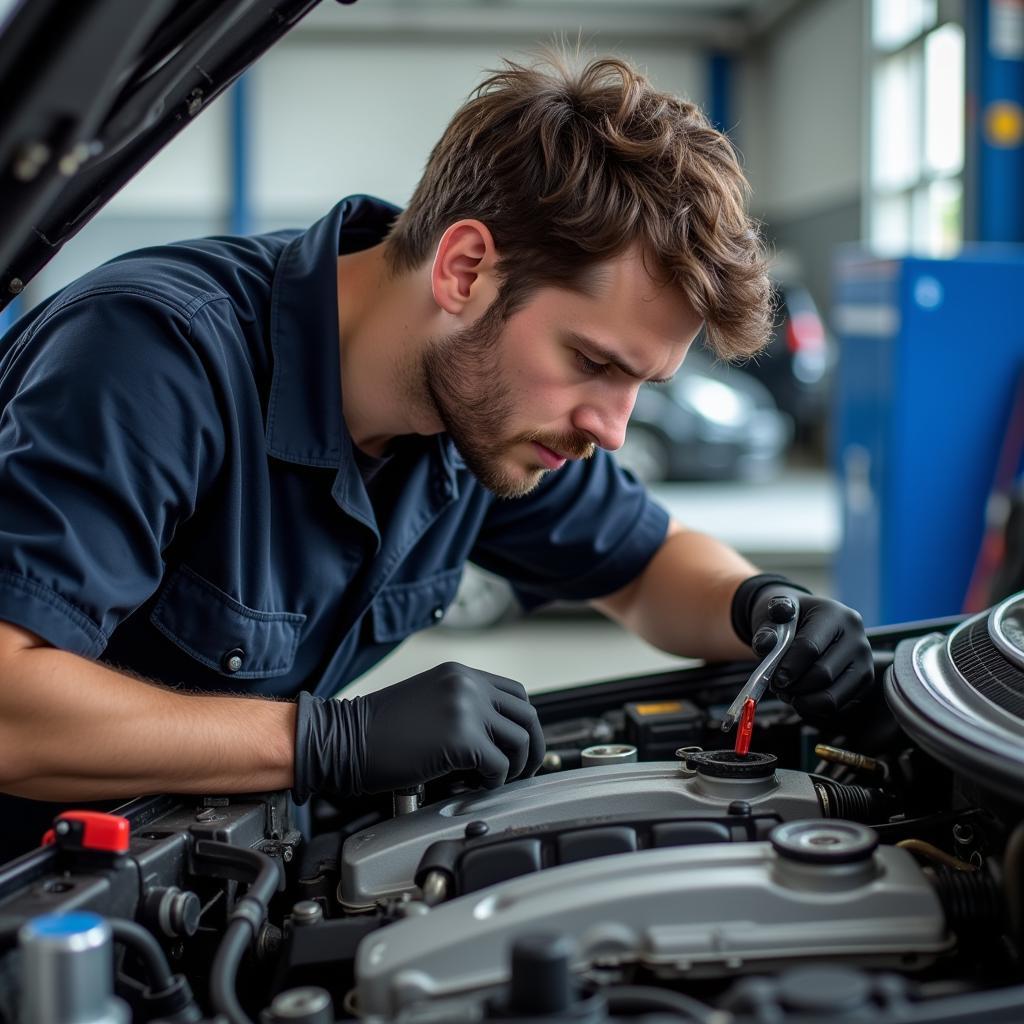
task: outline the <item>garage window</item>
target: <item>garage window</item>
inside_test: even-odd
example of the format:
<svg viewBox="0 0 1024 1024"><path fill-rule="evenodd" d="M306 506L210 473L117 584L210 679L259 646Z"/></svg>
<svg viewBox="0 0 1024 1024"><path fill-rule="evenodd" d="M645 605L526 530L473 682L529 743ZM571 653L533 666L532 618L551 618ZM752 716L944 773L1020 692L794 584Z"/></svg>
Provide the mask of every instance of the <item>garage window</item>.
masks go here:
<svg viewBox="0 0 1024 1024"><path fill-rule="evenodd" d="M955 252L962 240L964 137L964 33L961 24L944 17L937 0L874 0L872 8L871 45L873 61L870 95L870 162L867 236L874 247L886 253L913 252L941 257Z"/></svg>

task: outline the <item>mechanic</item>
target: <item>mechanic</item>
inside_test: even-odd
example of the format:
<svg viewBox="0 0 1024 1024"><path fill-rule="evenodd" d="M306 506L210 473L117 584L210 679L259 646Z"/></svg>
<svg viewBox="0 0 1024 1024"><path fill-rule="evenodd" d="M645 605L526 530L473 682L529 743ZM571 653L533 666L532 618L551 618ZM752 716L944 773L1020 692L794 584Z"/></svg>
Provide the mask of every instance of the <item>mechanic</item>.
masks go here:
<svg viewBox="0 0 1024 1024"><path fill-rule="evenodd" d="M743 358L763 347L771 319L763 243L744 207L747 186L731 145L692 104L660 92L623 60L602 58L576 69L556 56L529 66L509 64L485 81L450 121L406 210L366 196L347 197L309 230L201 239L129 253L90 272L21 318L0 343L0 789L21 802L6 814L5 854L36 842L54 807L157 793L228 794L290 788L299 804L315 793L336 800L413 785L460 770L488 788L536 772L544 754L539 722L520 683L451 663L353 700L330 699L408 635L441 619L468 559L509 579L527 608L555 598L585 600L667 652L716 660L747 657L770 596L802 589L780 577L766 576L722 543L675 523L614 460L640 385L674 376L699 331L722 358ZM774 683L805 717L825 720L864 696L873 679L870 650L855 611L801 591L799 630Z"/></svg>

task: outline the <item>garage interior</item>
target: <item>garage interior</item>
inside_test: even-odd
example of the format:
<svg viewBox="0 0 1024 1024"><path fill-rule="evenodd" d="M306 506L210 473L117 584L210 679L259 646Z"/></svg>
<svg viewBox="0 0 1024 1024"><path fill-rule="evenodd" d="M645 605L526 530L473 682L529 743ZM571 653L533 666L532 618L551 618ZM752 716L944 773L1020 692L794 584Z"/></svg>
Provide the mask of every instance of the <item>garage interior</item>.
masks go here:
<svg viewBox="0 0 1024 1024"><path fill-rule="evenodd" d="M728 136L750 181L750 206L770 245L774 316L770 346L758 358L727 366L695 343L675 379L641 389L618 458L680 523L726 542L765 573L782 574L813 593L772 581L748 596L750 660L717 663L666 655L581 603L561 601L525 613L508 582L468 565L454 593L457 569L387 578L399 558L376 560L398 608L410 592L421 629L331 699L333 658L351 638L376 654L404 631L372 618L329 619L330 661L295 701L285 756L288 780L215 789L192 762L228 760L227 736L257 760L279 754L281 732L248 727L293 704L276 682L292 666L307 614L249 602L158 550L168 580L141 620L192 671L218 675L209 695L183 682L152 688L140 666L126 662L125 681L154 701L133 720L139 736L170 736L173 785L69 798L0 786L0 817L33 837L6 858L0 826L0 1024L1017 1024L1024 1017L1024 0L171 0L124 84L158 82L184 51L171 28L217 37L208 65L185 59L182 73L149 111L196 119L62 246L32 220L28 251L60 251L28 281L7 280L0 336L30 310L102 262L132 249L198 237L304 229L346 195L409 201L429 153L454 111L502 59L527 60L544 47L623 56L646 71L656 87L695 101ZM787 692L793 680L769 680L796 636L835 602L858 612L833 619L833 644L856 635L828 687ZM235 81L215 78L213 54L235 56L207 5L274 24L271 39L291 12L312 7ZM312 529L309 561L290 531L272 554L308 589L342 561L323 556L338 532ZM426 671L451 661L523 683L476 691L480 704L436 699L469 692L424 688ZM446 761L471 717L501 758L494 777ZM217 700L231 728L159 713L176 699ZM23 650L0 645L0 687L30 694ZM46 692L50 712L97 693L76 673ZM132 745L77 744L123 782L119 758ZM274 624L274 650L235 639L235 622ZM21 728L42 749L47 728L78 740L79 721L39 720ZM50 157L27 147L11 167L29 188ZM168 590L193 633L176 633L157 615ZM0 0L0 82L4 35L28 0ZM406 682L391 732L379 690ZM102 144L60 175L82 187ZM182 90L188 74L208 73L214 100ZM257 461L264 463L264 406L253 400ZM338 467L297 457L289 480ZM88 14L117 15L118 0L81 0ZM17 375L0 347L0 387ZM379 466L359 463L368 494ZM227 625L204 618L211 608L232 613ZM422 755L414 786L400 774ZM379 758L381 785L363 785ZM209 647L189 648L189 638L209 634Z"/></svg>
<svg viewBox="0 0 1024 1024"><path fill-rule="evenodd" d="M1021 191L1019 6L945 0L652 0L628 5L610 0L470 0L425 4L398 0L365 0L350 6L322 4L133 180L38 276L3 315L5 322L103 259L141 245L221 232L256 232L311 223L342 194L366 192L401 204L411 192L434 138L484 70L550 43L626 56L643 66L658 87L692 98L729 132L752 185L751 205L774 249L776 279L809 299L818 406L802 423L782 411L783 437L773 451L735 453L768 430L763 421L730 438L669 439L668 445L696 445L696 454L665 481L665 465L651 467L642 423L636 421L622 457L654 479L653 489L683 524L715 533L768 571L778 571L860 609L868 625L924 619L984 606L994 570L981 553L1019 473L1019 450L1002 453L1013 466L997 480L997 463L1013 410L1022 339L1005 287L991 285L993 273L1016 274L1014 246L1024 238ZM348 691L362 692L448 658L513 676L535 689L663 666L672 660L581 608L557 607L520 618L509 595L472 579L438 628L418 634ZM705 403L718 430L737 394L720 367L712 367ZM792 352L807 311L780 307L778 328ZM921 361L913 367L885 362L901 330ZM987 297L966 282L971 263L990 258L999 266L977 272ZM942 325L943 340L907 315L903 304ZM972 301L960 307L951 296L965 287ZM878 436L880 415L891 435ZM952 355L935 360L936 345Z"/></svg>
<svg viewBox="0 0 1024 1024"><path fill-rule="evenodd" d="M717 535L767 570L780 572L859 608L868 626L944 615L984 605L994 568L982 556L982 540L1004 512L1020 471L1020 451L1004 451L1000 480L995 466L1014 411L1014 387L1024 340L1009 307L1015 293L999 286L959 308L950 298L966 262L995 258L1011 279L1020 281L1019 244L1024 241L1020 6L1011 3L946 0L574 0L455 0L426 4L403 0L364 0L350 6L321 4L123 190L40 274L3 316L4 323L97 263L128 249L211 233L261 231L308 224L343 195L364 192L400 204L409 197L434 138L484 70L548 44L626 55L645 69L656 86L692 98L728 131L752 184L752 207L774 249L776 280L810 302L815 409L802 420L782 409L782 435L774 451L735 455L774 425L749 422L726 444L696 434L664 443L695 446L696 456L675 472L650 464L641 422L622 452L682 523ZM672 665L673 660L581 608L558 607L519 617L510 596L473 580L439 627L414 637L347 692L362 692L450 658L511 676L535 689ZM919 297L905 300L943 324L941 343L956 355L936 366L931 326L913 329L900 304L915 275ZM908 330L920 330L921 361L910 377L885 355ZM873 413L912 406L917 423L930 423L916 445L896 412L883 438ZM793 354L807 311L780 306L778 329ZM882 269L894 283L887 294L863 291ZM973 398L960 371L984 361ZM713 366L711 389L736 383ZM785 404L776 383L766 402Z"/></svg>

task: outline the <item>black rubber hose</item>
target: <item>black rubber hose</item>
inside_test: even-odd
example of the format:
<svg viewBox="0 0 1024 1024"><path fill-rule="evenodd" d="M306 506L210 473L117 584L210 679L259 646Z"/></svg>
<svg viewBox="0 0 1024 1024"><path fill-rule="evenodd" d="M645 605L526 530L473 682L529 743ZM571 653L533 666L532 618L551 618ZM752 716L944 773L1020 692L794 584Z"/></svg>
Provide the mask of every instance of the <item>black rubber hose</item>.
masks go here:
<svg viewBox="0 0 1024 1024"><path fill-rule="evenodd" d="M129 947L138 954L145 964L149 987L152 992L165 992L173 982L173 975L163 950L151 933L133 921L115 918L108 918L114 940Z"/></svg>
<svg viewBox="0 0 1024 1024"><path fill-rule="evenodd" d="M811 778L825 818L842 819L865 824L874 824L886 821L890 798L883 790L873 787L839 783L825 776L812 774Z"/></svg>
<svg viewBox="0 0 1024 1024"><path fill-rule="evenodd" d="M253 936L249 922L237 918L229 926L218 948L211 968L210 983L210 998L214 1008L232 1024L254 1024L242 1009L235 992L235 983L239 966Z"/></svg>
<svg viewBox="0 0 1024 1024"><path fill-rule="evenodd" d="M235 991L238 970L245 952L266 915L269 901L277 889L282 876L281 864L262 853L210 840L196 842L195 853L198 861L213 864L242 876L239 880L248 881L250 876L255 875L244 896L237 901L232 912L232 919L220 944L211 967L209 992L213 1007L226 1017L230 1024L253 1024L241 1007Z"/></svg>
<svg viewBox="0 0 1024 1024"><path fill-rule="evenodd" d="M983 869L973 873L957 871L941 865L933 867L936 887L950 926L959 936L990 935L1001 935L1009 908L1004 906L1004 897L997 883Z"/></svg>
<svg viewBox="0 0 1024 1024"><path fill-rule="evenodd" d="M603 989L601 993L607 1000L609 1010L613 1013L667 1012L685 1014L687 1018L703 1024L708 1024L718 1015L716 1010L696 999L674 990L656 988L652 986L628 985L619 985Z"/></svg>
<svg viewBox="0 0 1024 1024"><path fill-rule="evenodd" d="M256 875L245 895L253 898L266 906L278 888L282 877L282 869L280 863L259 851L236 847L229 844L211 840L201 840L196 843L195 853L198 860L235 870L234 874L226 873L240 881L248 881L251 875Z"/></svg>

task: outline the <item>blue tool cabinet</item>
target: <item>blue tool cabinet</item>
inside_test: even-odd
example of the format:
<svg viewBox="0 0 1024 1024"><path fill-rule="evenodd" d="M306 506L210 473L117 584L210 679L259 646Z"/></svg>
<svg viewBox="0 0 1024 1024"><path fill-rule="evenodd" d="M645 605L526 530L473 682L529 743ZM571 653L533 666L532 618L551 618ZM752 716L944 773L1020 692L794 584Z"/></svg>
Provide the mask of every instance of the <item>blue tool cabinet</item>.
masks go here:
<svg viewBox="0 0 1024 1024"><path fill-rule="evenodd" d="M869 626L953 614L960 612L984 531L986 508L1019 374L1024 368L1024 246L983 247L952 260L913 258L885 259L846 249L838 257L833 323L840 340L833 418L833 455L840 485L842 536L834 567L836 597L859 610Z"/></svg>

